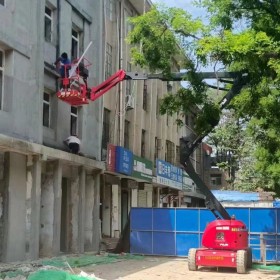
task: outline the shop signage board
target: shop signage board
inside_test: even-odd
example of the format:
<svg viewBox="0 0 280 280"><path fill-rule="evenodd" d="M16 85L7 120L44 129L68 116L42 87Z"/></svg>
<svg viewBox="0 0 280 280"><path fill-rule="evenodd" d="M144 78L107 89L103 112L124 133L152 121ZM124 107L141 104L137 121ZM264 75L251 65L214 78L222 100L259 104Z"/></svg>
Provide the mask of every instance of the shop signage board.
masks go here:
<svg viewBox="0 0 280 280"><path fill-rule="evenodd" d="M157 183L171 187L177 189L182 190L183 178L182 173L182 169L162 160L157 159L156 163L157 169Z"/></svg>
<svg viewBox="0 0 280 280"><path fill-rule="evenodd" d="M108 144L107 149L107 163L106 168L108 171L115 172L116 158L116 146L112 144Z"/></svg>
<svg viewBox="0 0 280 280"><path fill-rule="evenodd" d="M132 176L135 178L137 178L147 182L152 182L152 179L153 165L152 161L148 160L144 158L133 155L133 169Z"/></svg>
<svg viewBox="0 0 280 280"><path fill-rule="evenodd" d="M120 146L116 146L116 160L115 171L126 175L130 175L132 174L133 164L133 154L131 151Z"/></svg>

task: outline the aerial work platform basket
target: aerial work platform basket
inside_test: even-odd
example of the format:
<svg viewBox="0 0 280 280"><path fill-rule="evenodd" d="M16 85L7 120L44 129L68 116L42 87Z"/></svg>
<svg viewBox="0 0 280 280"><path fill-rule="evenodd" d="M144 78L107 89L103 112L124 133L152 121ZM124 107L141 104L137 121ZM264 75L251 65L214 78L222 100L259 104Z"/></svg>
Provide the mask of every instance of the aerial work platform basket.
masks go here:
<svg viewBox="0 0 280 280"><path fill-rule="evenodd" d="M87 85L88 72L88 68L91 64L84 58L81 60L75 60L72 64L68 65L64 65L64 73L62 78L60 78L60 82L61 88L57 93L57 97L61 100L73 106L78 106L82 105L89 104L88 96L89 92Z"/></svg>

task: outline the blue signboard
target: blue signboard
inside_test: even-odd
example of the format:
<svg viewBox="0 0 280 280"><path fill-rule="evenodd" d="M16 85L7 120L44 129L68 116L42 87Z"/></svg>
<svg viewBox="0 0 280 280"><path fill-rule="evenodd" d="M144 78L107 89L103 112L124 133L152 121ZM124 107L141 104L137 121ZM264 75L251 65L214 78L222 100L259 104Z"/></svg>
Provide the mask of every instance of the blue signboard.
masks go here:
<svg viewBox="0 0 280 280"><path fill-rule="evenodd" d="M162 160L157 160L156 165L157 163L157 183L165 185L174 188L182 190L183 177L182 176L182 169Z"/></svg>
<svg viewBox="0 0 280 280"><path fill-rule="evenodd" d="M131 151L120 146L116 146L116 172L128 175L130 175L132 174L133 166L133 154Z"/></svg>

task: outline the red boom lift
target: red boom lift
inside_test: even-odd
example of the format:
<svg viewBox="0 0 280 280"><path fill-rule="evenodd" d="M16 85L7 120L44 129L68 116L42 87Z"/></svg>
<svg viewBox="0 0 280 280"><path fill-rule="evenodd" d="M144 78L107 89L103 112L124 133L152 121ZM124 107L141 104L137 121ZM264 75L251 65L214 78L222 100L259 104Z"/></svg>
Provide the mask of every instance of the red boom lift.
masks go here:
<svg viewBox="0 0 280 280"><path fill-rule="evenodd" d="M202 135L198 137L192 142L185 138L180 138L180 161L186 171L199 188L206 196L205 201L206 206L214 215L216 219L207 225L202 237L202 244L203 248L197 249L193 248L189 250L188 259L188 264L189 270L193 271L197 270L199 266L216 267L232 267L237 269L237 273L246 273L246 270L252 266L252 251L248 244L248 231L245 224L242 221L236 220L234 216L230 217L229 213L226 210L196 173L190 160L190 156L196 148L215 126L215 123L211 128ZM220 104L221 109L224 109L230 102L233 97L240 93L243 86L248 82L248 74L236 73L233 81L224 81L233 83L231 88L221 101Z"/></svg>
<svg viewBox="0 0 280 280"><path fill-rule="evenodd" d="M190 156L203 140L203 138L209 134L216 124L214 124L211 128L192 142L185 138L180 138L180 161L182 166L206 197L205 202L206 206L214 215L216 219L208 224L202 237L202 244L203 248L197 249L193 248L189 250L188 259L188 266L191 271L197 270L198 266L225 267L231 267L236 268L238 273L246 273L246 269L252 266L252 252L248 245L248 231L244 223L230 216L225 209L208 188L195 171L190 160ZM161 74L146 74L134 72L127 72L120 70L98 86L89 89L86 81L88 74L87 68L91 65L87 60L83 58L78 65L74 63L72 66L72 74L67 77L62 79L63 86L57 94L58 98L68 103L73 106L78 106L86 104L97 99L123 80L135 80L158 79L165 81L181 81L186 73L173 73L167 79ZM225 109L233 97L240 93L243 86L247 83L248 79L247 75L237 72L201 72L199 74L202 80L207 79L219 79L224 83L228 83L233 84L231 88L220 102L221 109Z"/></svg>

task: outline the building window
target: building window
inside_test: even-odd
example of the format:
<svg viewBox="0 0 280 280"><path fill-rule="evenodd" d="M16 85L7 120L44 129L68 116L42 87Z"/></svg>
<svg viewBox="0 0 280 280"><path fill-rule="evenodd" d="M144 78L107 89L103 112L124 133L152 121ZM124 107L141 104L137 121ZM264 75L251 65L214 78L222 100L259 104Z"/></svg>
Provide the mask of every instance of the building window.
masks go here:
<svg viewBox="0 0 280 280"><path fill-rule="evenodd" d="M147 111L147 107L148 93L147 86L147 82L148 81L144 80L143 95L143 110Z"/></svg>
<svg viewBox="0 0 280 280"><path fill-rule="evenodd" d="M180 146L177 146L176 144L176 162L177 166L180 166L181 162L180 164Z"/></svg>
<svg viewBox="0 0 280 280"><path fill-rule="evenodd" d="M172 164L174 163L174 152L175 152L174 150L175 144L168 140L166 140L166 146L165 157L165 161L166 161Z"/></svg>
<svg viewBox="0 0 280 280"><path fill-rule="evenodd" d="M132 82L131 80L127 80L126 83L126 103L128 103L129 99L132 94ZM131 63L128 62L127 65L127 72L130 72L131 70Z"/></svg>
<svg viewBox="0 0 280 280"><path fill-rule="evenodd" d="M80 41L80 35L78 31L74 29L72 29L72 41L71 52L71 56L72 60L78 58L79 56L79 52L80 44L79 39Z"/></svg>
<svg viewBox="0 0 280 280"><path fill-rule="evenodd" d="M4 86L4 60L5 56L4 55L4 51L0 50L0 110L4 109L3 108Z"/></svg>
<svg viewBox="0 0 280 280"><path fill-rule="evenodd" d="M173 87L173 82L168 81L167 84L167 91L168 93L172 93Z"/></svg>
<svg viewBox="0 0 280 280"><path fill-rule="evenodd" d="M124 19L125 29L125 37L127 37L128 33L131 32L132 28L133 30L133 26L132 24L129 20L129 17L130 19L133 15L133 10L129 11L126 9L125 8L124 13L125 21Z"/></svg>
<svg viewBox="0 0 280 280"><path fill-rule="evenodd" d="M107 43L106 46L106 54L105 71L105 79L109 78L112 74L112 47L111 45Z"/></svg>
<svg viewBox="0 0 280 280"><path fill-rule="evenodd" d="M154 167L156 167L156 161L159 157L159 152L161 148L161 144L159 143L161 143L161 139L159 139L156 137L155 136L154 150L155 148L154 153Z"/></svg>
<svg viewBox="0 0 280 280"><path fill-rule="evenodd" d="M222 184L222 175L220 174L212 174L210 175L211 185L213 186L220 187Z"/></svg>
<svg viewBox="0 0 280 280"><path fill-rule="evenodd" d="M43 126L48 127L52 126L51 125L51 97L49 93L45 92L44 91L43 98Z"/></svg>
<svg viewBox="0 0 280 280"><path fill-rule="evenodd" d="M141 157L145 157L145 137L146 131L142 129L141 138Z"/></svg>
<svg viewBox="0 0 280 280"><path fill-rule="evenodd" d="M185 118L185 122L186 126L189 126L189 116L186 112Z"/></svg>
<svg viewBox="0 0 280 280"><path fill-rule="evenodd" d="M160 114L160 99L158 95L157 94L156 107L156 117L158 118Z"/></svg>
<svg viewBox="0 0 280 280"><path fill-rule="evenodd" d="M77 135L78 129L78 108L73 106L71 106L71 113L70 128L71 132L70 130L71 135Z"/></svg>
<svg viewBox="0 0 280 280"><path fill-rule="evenodd" d="M113 21L113 16L115 13L115 0L106 0L106 17L111 21Z"/></svg>
<svg viewBox="0 0 280 280"><path fill-rule="evenodd" d="M0 5L1 5L5 6L5 0L0 0Z"/></svg>
<svg viewBox="0 0 280 280"><path fill-rule="evenodd" d="M50 42L52 41L52 37L53 23L53 13L51 9L47 7L45 7L45 41Z"/></svg>
<svg viewBox="0 0 280 280"><path fill-rule="evenodd" d="M110 139L110 110L104 108L103 123L102 141L102 149L108 150L107 149L107 144L109 143Z"/></svg>
<svg viewBox="0 0 280 280"><path fill-rule="evenodd" d="M124 135L124 147L128 149L129 149L129 132L130 122L126 120L125 120Z"/></svg>

